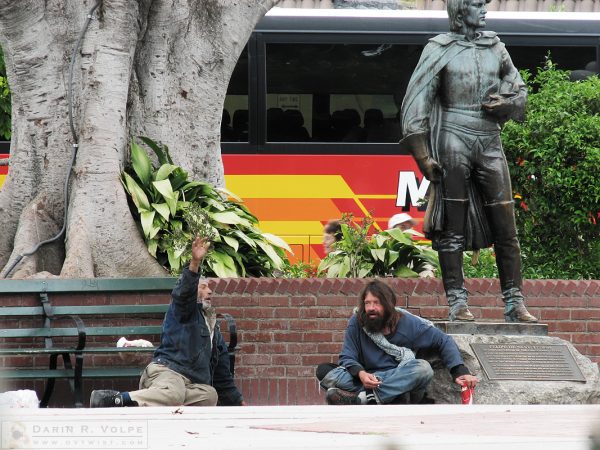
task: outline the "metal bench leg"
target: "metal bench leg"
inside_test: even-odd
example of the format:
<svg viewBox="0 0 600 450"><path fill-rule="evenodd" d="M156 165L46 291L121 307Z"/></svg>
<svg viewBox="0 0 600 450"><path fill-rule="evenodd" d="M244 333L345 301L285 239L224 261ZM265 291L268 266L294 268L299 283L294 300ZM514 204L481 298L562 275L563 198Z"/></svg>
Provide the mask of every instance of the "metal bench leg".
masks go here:
<svg viewBox="0 0 600 450"><path fill-rule="evenodd" d="M76 353L75 356L74 381L74 392L75 408L83 408L83 382L82 378L83 364L83 353Z"/></svg>
<svg viewBox="0 0 600 450"><path fill-rule="evenodd" d="M48 378L46 384L44 392L42 398L40 402L40 407L43 408L47 407L53 391L55 384L55 378ZM57 366L57 359L59 355L55 354L50 355L49 370L56 370Z"/></svg>
<svg viewBox="0 0 600 450"><path fill-rule="evenodd" d="M69 383L70 387L74 400L74 405L77 409L83 407L82 382L82 376L83 356L80 352L75 354L75 367L74 369L71 360L69 353L62 354L64 367L69 370L73 370L74 375L73 379L69 379Z"/></svg>

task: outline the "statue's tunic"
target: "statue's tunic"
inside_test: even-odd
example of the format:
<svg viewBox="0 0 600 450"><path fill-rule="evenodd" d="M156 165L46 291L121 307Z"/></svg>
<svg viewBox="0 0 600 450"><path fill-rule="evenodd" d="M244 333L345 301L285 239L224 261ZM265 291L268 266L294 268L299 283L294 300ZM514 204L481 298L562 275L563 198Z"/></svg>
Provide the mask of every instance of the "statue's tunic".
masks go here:
<svg viewBox="0 0 600 450"><path fill-rule="evenodd" d="M436 194L428 206L424 230L436 249L443 251L456 251L489 247L494 241L482 206L513 201L508 169L500 141L501 124L510 118L522 119L526 97L526 88L504 45L493 32L480 32L474 41L467 41L463 35L451 33L436 36L428 43L412 76L402 106L402 123L404 136L426 133L430 136L429 144L432 157L440 163L444 173L441 184L434 186ZM459 240L444 235L444 206L442 199L468 202L468 213L464 232ZM489 94L500 94L511 102L511 112L506 117L496 117L484 111L481 104L490 101Z"/></svg>

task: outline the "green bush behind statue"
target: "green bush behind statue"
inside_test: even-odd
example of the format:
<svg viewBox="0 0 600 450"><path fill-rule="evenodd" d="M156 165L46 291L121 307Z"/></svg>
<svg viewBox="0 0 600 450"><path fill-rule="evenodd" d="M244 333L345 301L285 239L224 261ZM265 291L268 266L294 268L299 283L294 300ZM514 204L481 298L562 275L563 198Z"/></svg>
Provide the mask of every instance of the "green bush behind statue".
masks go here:
<svg viewBox="0 0 600 450"><path fill-rule="evenodd" d="M509 165L515 196L517 221L522 252L524 278L600 279L600 176L600 79L596 76L577 82L570 81L568 72L559 70L550 60L533 76L525 72L523 77L529 88L526 122L519 124L511 121L506 124L502 133L502 141Z"/></svg>

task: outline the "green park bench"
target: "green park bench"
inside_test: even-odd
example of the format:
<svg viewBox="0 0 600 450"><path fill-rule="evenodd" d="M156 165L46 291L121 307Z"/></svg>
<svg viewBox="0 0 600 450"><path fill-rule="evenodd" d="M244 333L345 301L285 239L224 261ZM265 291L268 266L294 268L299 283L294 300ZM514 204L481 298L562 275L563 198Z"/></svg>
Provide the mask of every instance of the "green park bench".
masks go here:
<svg viewBox="0 0 600 450"><path fill-rule="evenodd" d="M45 379L45 387L40 403L41 408L48 405L57 379L67 379L74 399L74 407L83 407L83 380L88 378L105 379L139 377L146 364L127 363L129 354L148 354L148 360L155 347L116 347L117 340L121 337L132 339L144 339L157 343L161 332L162 317L168 308L168 303L154 304L116 304L53 306L48 291L38 292L41 306L0 306L0 367L0 379L26 380ZM235 369L235 354L237 350L237 333L235 321L229 314L218 314L219 318L228 321L228 347L232 375ZM103 285L93 284L94 288L83 291L121 291L127 286L133 286L126 280L97 280ZM47 366L32 363L36 357L48 358ZM101 364L95 363L95 355L108 355ZM135 325L121 324L132 318L141 323ZM146 318L153 318L156 324L148 326ZM22 364L15 364L9 357L16 357ZM0 292L7 293L4 283L0 287ZM164 279L155 279L161 287ZM105 322L116 322L118 325L106 325ZM167 290L174 286L172 280ZM165 302L170 299L165 294ZM152 279L145 282L152 284ZM62 281L63 288L66 281Z"/></svg>

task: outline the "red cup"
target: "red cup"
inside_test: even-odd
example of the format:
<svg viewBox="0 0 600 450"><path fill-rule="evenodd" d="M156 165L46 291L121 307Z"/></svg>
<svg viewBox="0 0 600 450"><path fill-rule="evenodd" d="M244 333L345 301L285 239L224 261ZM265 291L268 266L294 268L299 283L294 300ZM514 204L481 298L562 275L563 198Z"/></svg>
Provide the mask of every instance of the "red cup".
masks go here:
<svg viewBox="0 0 600 450"><path fill-rule="evenodd" d="M470 388L466 386L462 386L461 389L461 398L462 404L469 405L473 404L473 402L474 388Z"/></svg>

